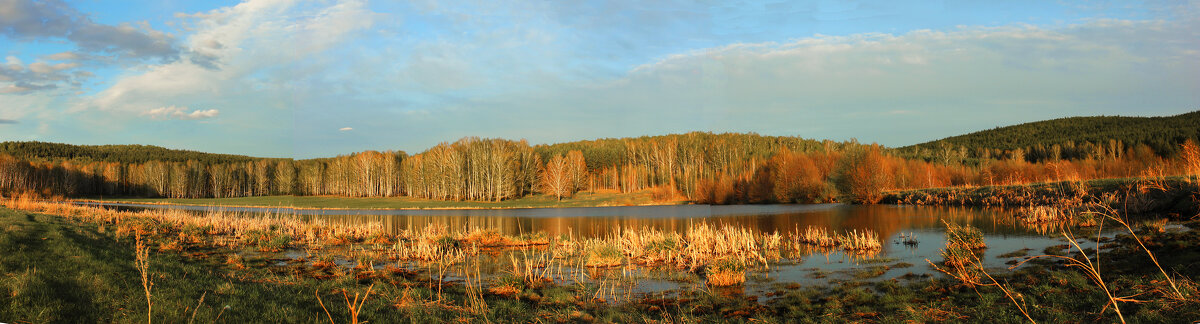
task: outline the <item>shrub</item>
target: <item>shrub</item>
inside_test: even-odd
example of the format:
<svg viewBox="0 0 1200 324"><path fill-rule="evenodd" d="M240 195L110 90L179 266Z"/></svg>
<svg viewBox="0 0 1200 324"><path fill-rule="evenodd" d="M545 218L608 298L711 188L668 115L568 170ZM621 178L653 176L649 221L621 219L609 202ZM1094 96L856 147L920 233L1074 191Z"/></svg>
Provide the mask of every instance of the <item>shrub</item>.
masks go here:
<svg viewBox="0 0 1200 324"><path fill-rule="evenodd" d="M774 191L775 199L779 202L815 203L823 200L826 186L824 176L812 158L804 155L784 152L772 159L772 163L775 164L774 185Z"/></svg>
<svg viewBox="0 0 1200 324"><path fill-rule="evenodd" d="M840 161L834 182L837 189L844 199L850 203L863 204L871 204L878 203L883 197L883 193L891 183L890 175L891 173L878 145L873 145L868 147L855 150L849 153Z"/></svg>
<svg viewBox="0 0 1200 324"><path fill-rule="evenodd" d="M958 225L947 222L946 237L947 246L956 246L971 250L976 250L986 248L983 236L980 230L970 225Z"/></svg>

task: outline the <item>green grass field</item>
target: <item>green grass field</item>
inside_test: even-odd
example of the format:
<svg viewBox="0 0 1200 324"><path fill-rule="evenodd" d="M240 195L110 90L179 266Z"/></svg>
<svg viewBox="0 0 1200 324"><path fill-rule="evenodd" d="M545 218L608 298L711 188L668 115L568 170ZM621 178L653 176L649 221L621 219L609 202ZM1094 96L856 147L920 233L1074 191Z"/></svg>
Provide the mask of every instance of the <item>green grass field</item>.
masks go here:
<svg viewBox="0 0 1200 324"><path fill-rule="evenodd" d="M84 199L93 201L220 206L256 206L275 207L290 206L300 208L383 209L476 209L499 208L543 208L568 207L630 206L664 204L680 204L686 202L678 200L657 203L649 192L621 193L604 193L582 192L572 198L564 199L560 201L550 196L538 195L496 202L464 201L447 201L405 197L351 197L329 196L271 196L224 198L201 198L197 199L165 198L103 197L95 197Z"/></svg>

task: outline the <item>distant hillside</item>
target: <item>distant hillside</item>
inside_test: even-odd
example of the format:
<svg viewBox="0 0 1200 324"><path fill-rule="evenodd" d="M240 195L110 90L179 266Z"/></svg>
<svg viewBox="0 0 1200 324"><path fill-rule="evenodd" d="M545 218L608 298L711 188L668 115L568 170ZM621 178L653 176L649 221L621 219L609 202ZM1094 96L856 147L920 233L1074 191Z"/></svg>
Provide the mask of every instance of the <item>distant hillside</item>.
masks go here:
<svg viewBox="0 0 1200 324"><path fill-rule="evenodd" d="M1101 146L1105 145L1111 140L1121 141L1127 148L1140 144L1146 145L1161 155L1172 156L1178 149L1178 145L1188 138L1200 139L1200 111L1166 117L1122 117L1118 116L1076 117L1048 120L1003 127L961 135L900 148L903 152L921 149L936 150L948 144L951 147L964 147L971 150L989 149L1002 150L1030 149L1039 146L1048 147L1056 145L1092 143Z"/></svg>
<svg viewBox="0 0 1200 324"><path fill-rule="evenodd" d="M593 170L620 165L627 154L627 144L646 146L652 146L670 143L679 144L677 154L703 153L714 156L732 152L737 155L747 158L753 157L760 161L768 158L781 148L786 148L794 152L811 152L829 150L840 150L851 143L815 140L789 136L766 136L753 133L730 133L690 132L688 133L622 138L609 138L542 145L538 145L533 148L545 162L551 155L563 155L572 150L580 150L589 169Z"/></svg>
<svg viewBox="0 0 1200 324"><path fill-rule="evenodd" d="M5 154L24 159L35 160L66 160L141 163L152 160L181 162L192 160L209 163L241 162L259 160L260 158L238 155L218 154L184 150L179 150L147 145L76 145L56 143L38 142L0 142L0 154Z"/></svg>

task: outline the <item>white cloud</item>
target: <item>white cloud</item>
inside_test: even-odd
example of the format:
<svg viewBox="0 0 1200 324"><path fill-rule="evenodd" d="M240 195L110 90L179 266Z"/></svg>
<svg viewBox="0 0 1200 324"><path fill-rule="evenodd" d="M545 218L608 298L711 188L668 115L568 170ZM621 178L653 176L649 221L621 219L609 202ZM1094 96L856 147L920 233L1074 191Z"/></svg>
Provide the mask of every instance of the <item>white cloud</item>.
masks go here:
<svg viewBox="0 0 1200 324"><path fill-rule="evenodd" d="M50 38L58 38L65 39L75 44L79 49L90 52L111 54L117 56L138 59L158 58L165 60L172 60L178 57L179 51L174 45L174 36L152 29L147 22L138 23L136 27L131 24L107 25L94 22L89 15L80 12L66 3L57 1L10 0L0 5L0 34L20 41Z"/></svg>
<svg viewBox="0 0 1200 324"><path fill-rule="evenodd" d="M216 117L219 113L218 109L194 110L189 113L187 107L166 106L149 110L143 114L155 119L168 119L191 120L206 119Z"/></svg>
<svg viewBox="0 0 1200 324"><path fill-rule="evenodd" d="M44 56L43 58L54 61L70 61L82 59L80 55L74 52L62 52Z"/></svg>
<svg viewBox="0 0 1200 324"><path fill-rule="evenodd" d="M41 62L36 62L29 65L28 69L32 72L40 74L46 74L55 73L60 71L77 67L79 65L76 63L63 63L53 64L53 65Z"/></svg>
<svg viewBox="0 0 1200 324"><path fill-rule="evenodd" d="M1197 21L1131 21L1097 20L1073 25L1049 26L962 27L945 31L920 30L902 34L861 34L845 36L819 36L780 43L743 43L679 53L634 68L622 78L596 82L525 84L528 90L417 105L406 109L431 112L422 118L400 118L399 128L412 132L416 148L428 147L441 141L471 135L528 138L534 142L562 141L564 134L576 139L682 132L695 130L736 131L840 139L854 137L896 146L1008 124L1075 115L1122 114L1170 114L1195 109L1200 99L1200 27Z"/></svg>
<svg viewBox="0 0 1200 324"><path fill-rule="evenodd" d="M22 60L13 56L7 56L4 64L0 64L0 94L16 94L25 95L44 90L56 89L61 85L69 85L73 87L78 87L82 81L92 76L75 72L85 72L79 71L66 72L81 66L76 62L50 64L39 61L24 65Z"/></svg>
<svg viewBox="0 0 1200 324"><path fill-rule="evenodd" d="M16 83L0 87L0 94L24 94L29 93L40 90L52 89L56 87L49 85L41 85L25 83L18 82Z"/></svg>
<svg viewBox="0 0 1200 324"><path fill-rule="evenodd" d="M250 101L272 101L283 102L296 91L290 85L309 73L318 75L321 71L309 71L292 66L314 60L314 55L327 50L347 38L346 34L369 27L375 17L361 1L351 0L340 1L326 7L314 7L310 4L292 0L250 0L237 5L199 14L180 16L194 20L188 26L195 32L188 37L190 59L142 67L142 73L120 77L109 87L77 103L72 111L95 109L117 113L129 111L144 111L172 103L219 105L223 107L246 106L237 109L262 109Z"/></svg>
<svg viewBox="0 0 1200 324"><path fill-rule="evenodd" d="M6 57L6 63L9 67L10 69L16 67L18 70L23 63L19 58L10 55Z"/></svg>
<svg viewBox="0 0 1200 324"><path fill-rule="evenodd" d="M342 127L344 128L340 128L339 131L350 131L354 129L351 127Z"/></svg>
<svg viewBox="0 0 1200 324"><path fill-rule="evenodd" d="M49 43L74 44L74 52L62 52L41 57L50 61L74 61L87 60L95 62L122 63L134 64L148 61L163 62L178 59L179 53L174 36L155 30L147 23L108 25L94 22L89 15L78 11L68 3L57 1L11 0L0 2L0 35L18 43L44 42ZM78 91L82 85L83 77L77 78L61 72L79 67L78 62L53 64L37 61L23 67L20 59L11 56L6 59L7 69L0 65L0 94L18 94L25 95L40 91L68 87Z"/></svg>

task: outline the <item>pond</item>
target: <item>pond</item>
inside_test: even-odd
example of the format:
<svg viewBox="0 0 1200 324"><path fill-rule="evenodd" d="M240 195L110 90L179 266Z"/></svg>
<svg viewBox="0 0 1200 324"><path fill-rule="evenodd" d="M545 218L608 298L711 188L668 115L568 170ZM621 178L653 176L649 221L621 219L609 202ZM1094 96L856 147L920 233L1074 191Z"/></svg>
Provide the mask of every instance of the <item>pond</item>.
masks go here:
<svg viewBox="0 0 1200 324"><path fill-rule="evenodd" d="M380 223L390 232L418 231L430 225L444 225L452 231L482 228L496 229L503 234L514 235L542 231L553 237L597 238L612 235L623 229L652 228L667 231L683 231L696 224L731 225L763 233L796 231L811 226L838 232L871 230L878 234L884 246L879 252L865 255L834 250L814 251L776 256L768 268L751 271L742 289L746 294L763 295L785 284L816 286L851 280L886 280L894 278L924 278L930 275L940 275L925 260L939 262L944 245L946 224L970 225L980 229L988 246L982 258L986 267L1005 272L1011 262L1022 258L1008 253L1025 249L1030 256L1040 254L1048 247L1067 243L1063 236L1016 221L1010 210L957 207L822 204L818 205L746 205L724 206L694 205L572 208L426 210L368 210L182 206L168 205L110 204L103 206L118 209L171 208L202 212L215 208L229 212L294 214L301 218L344 223ZM687 279L689 275L631 266L599 271L622 278L636 278L634 293L659 295L667 292L702 287L704 282ZM511 253L524 254L521 250L479 254L481 267L475 269L485 277L500 275L511 269ZM579 271L589 271L593 277L606 275L593 269L566 269L567 277ZM915 237L916 244L904 244L904 237ZM292 251L282 257L293 257L304 252ZM1095 231L1084 230L1077 233L1082 237ZM340 261L349 266L351 257ZM415 263L403 266L419 268Z"/></svg>

